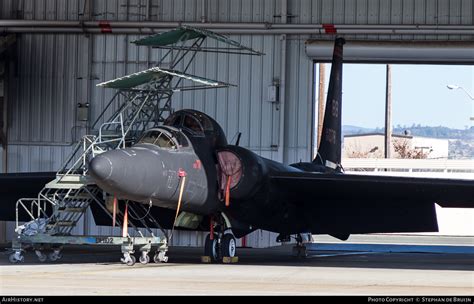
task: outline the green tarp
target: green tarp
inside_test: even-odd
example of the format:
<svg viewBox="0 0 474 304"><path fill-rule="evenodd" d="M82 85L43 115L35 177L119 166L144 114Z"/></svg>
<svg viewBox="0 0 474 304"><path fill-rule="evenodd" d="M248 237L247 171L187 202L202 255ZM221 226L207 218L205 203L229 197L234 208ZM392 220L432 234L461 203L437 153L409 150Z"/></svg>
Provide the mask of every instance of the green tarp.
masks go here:
<svg viewBox="0 0 474 304"><path fill-rule="evenodd" d="M149 69L128 75L115 79L98 84L97 86L108 88L123 89L130 89L148 83L152 81L158 80L163 77L169 75L175 77L186 79L202 85L213 87L222 86L229 86L229 84L209 79L180 72L172 70L155 67Z"/></svg>

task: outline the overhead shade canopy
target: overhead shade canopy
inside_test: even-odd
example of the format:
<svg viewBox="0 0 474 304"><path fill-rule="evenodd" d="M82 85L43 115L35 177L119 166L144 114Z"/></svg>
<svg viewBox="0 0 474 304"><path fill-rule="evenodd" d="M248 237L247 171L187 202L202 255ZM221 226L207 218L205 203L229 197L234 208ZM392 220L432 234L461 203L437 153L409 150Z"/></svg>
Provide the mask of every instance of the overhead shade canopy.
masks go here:
<svg viewBox="0 0 474 304"><path fill-rule="evenodd" d="M156 81L163 77L167 76L171 76L189 80L196 83L207 86L214 87L230 86L230 84L209 79L180 72L172 70L155 67L146 70L131 74L118 78L101 83L96 85L100 87L120 89L129 89L152 82L152 81Z"/></svg>
<svg viewBox="0 0 474 304"><path fill-rule="evenodd" d="M357 63L392 63L423 64L474 64L474 42L468 42L423 41L352 41L348 40L344 46L343 56L344 62ZM332 54L334 45L334 41L326 41L308 40L306 43L306 55L313 60L320 62L330 62L332 58Z"/></svg>
<svg viewBox="0 0 474 304"><path fill-rule="evenodd" d="M186 26L181 26L173 30L139 39L132 42L138 45L142 45L156 47L166 47L177 43L200 38L210 38L218 41L232 47L232 50L244 51L243 54L260 55L264 54L243 45L238 42L220 34L203 29ZM197 48L194 50L207 50L203 47L201 48Z"/></svg>
<svg viewBox="0 0 474 304"><path fill-rule="evenodd" d="M185 41L203 37L205 37L205 35L193 30L184 27L180 27L170 31L164 32L156 35L148 36L144 38L136 40L132 42L137 45L156 46L156 47L161 46L165 46L174 44L181 41Z"/></svg>

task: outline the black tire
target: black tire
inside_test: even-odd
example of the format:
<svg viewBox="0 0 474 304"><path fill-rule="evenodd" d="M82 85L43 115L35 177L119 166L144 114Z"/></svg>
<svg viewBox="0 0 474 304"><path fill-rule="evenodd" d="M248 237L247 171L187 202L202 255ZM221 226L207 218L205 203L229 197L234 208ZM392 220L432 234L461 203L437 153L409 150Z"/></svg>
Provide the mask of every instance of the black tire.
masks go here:
<svg viewBox="0 0 474 304"><path fill-rule="evenodd" d="M217 236L215 233L212 241L210 238L210 234L208 234L205 241L204 251L204 255L206 256L210 256L212 261L218 261L220 258L218 244Z"/></svg>
<svg viewBox="0 0 474 304"><path fill-rule="evenodd" d="M168 255L167 257L166 252L160 251L161 252L157 252L154 256L154 262L157 263L167 263L168 261Z"/></svg>
<svg viewBox="0 0 474 304"><path fill-rule="evenodd" d="M222 239L221 244L221 249L223 258L224 257L234 257L236 254L236 241L233 235L231 234L225 234Z"/></svg>
<svg viewBox="0 0 474 304"><path fill-rule="evenodd" d="M19 255L19 259L15 254L16 253L12 253L9 257L9 259L10 263L15 264L23 263L24 261L24 257L23 255Z"/></svg>
<svg viewBox="0 0 474 304"><path fill-rule="evenodd" d="M140 263L143 264L148 264L150 261L150 257L147 255L149 254L145 255L145 257L142 255L140 255L139 260Z"/></svg>
<svg viewBox="0 0 474 304"><path fill-rule="evenodd" d="M42 262L42 263L47 261L47 255L43 254L41 254L41 255L37 257L40 262Z"/></svg>
<svg viewBox="0 0 474 304"><path fill-rule="evenodd" d="M135 265L136 261L136 257L132 254L130 254L130 260L126 262L128 263L125 263L129 266L131 266Z"/></svg>

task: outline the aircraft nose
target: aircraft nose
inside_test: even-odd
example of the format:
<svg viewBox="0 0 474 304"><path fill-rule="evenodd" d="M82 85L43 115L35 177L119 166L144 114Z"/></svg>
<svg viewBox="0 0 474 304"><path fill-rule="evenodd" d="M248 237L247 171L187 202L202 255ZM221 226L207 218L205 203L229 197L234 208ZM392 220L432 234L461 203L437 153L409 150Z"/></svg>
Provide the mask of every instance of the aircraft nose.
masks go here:
<svg viewBox="0 0 474 304"><path fill-rule="evenodd" d="M107 192L117 194L125 187L126 188L128 180L126 174L128 167L133 166L133 158L129 157L126 151L118 150L112 150L96 156L89 162L89 168L88 173L94 180L97 185Z"/></svg>
<svg viewBox="0 0 474 304"><path fill-rule="evenodd" d="M160 155L148 149L136 148L127 148L108 151L96 156L90 161L88 173L93 179L97 186L107 192L122 198L138 201L148 198L152 195L159 185L165 184L162 180L166 178L163 174L163 168L155 164L162 164Z"/></svg>
<svg viewBox="0 0 474 304"><path fill-rule="evenodd" d="M111 160L106 156L102 155L97 155L99 156L94 157L90 163L89 166L89 172L91 176L95 179L100 181L104 181L108 180L111 176L112 175L113 167Z"/></svg>

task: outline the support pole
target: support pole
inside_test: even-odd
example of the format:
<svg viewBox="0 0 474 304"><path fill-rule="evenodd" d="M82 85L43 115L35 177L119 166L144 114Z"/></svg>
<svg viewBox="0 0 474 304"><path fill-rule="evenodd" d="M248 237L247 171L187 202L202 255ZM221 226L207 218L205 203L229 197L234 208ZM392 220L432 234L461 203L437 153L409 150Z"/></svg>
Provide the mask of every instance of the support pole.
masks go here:
<svg viewBox="0 0 474 304"><path fill-rule="evenodd" d="M282 163L286 163L285 142L285 114L286 92L286 80L287 48L287 37L285 33L280 36L281 46L280 76L280 90L279 94L278 107L280 111L280 122L279 135L278 154L278 158ZM287 22L287 0L281 0L281 21L283 24Z"/></svg>
<svg viewBox="0 0 474 304"><path fill-rule="evenodd" d="M82 39L84 43L84 48L88 54L83 54L83 58L87 58L87 64L83 73L82 87L85 92L85 95L82 95L82 102L89 105L91 104L92 88L92 64L93 42L93 37L90 35L85 35L78 39ZM92 116L92 107L87 105L87 120L84 122L79 122L82 127L81 129L85 131L85 134L91 134L91 128L90 119ZM90 227L93 222L91 218L91 214L87 212L84 215L84 222L83 231L84 235L90 235ZM86 2L87 4L86 11L87 15L86 17L90 18L90 5L91 0L90 0ZM80 134L83 136L83 133Z"/></svg>
<svg viewBox="0 0 474 304"><path fill-rule="evenodd" d="M322 132L324 116L325 104L325 67L326 67L324 63L319 63L319 76L318 97L318 128L317 147L319 148Z"/></svg>
<svg viewBox="0 0 474 304"><path fill-rule="evenodd" d="M3 82L2 89L3 87L3 92L0 92L0 99L3 99L3 103L0 103L0 106L3 106L2 112L3 115L0 120L4 123L0 128L0 137L2 144L0 145L0 149L3 149L2 153L2 163L1 165L3 173L8 173L8 109L8 95L9 85L8 81L9 77L9 69L10 65L7 59L0 64L3 64L3 71L4 72L0 71L0 82ZM0 220L0 242L5 242L7 238L6 222ZM13 65L13 63L10 64Z"/></svg>
<svg viewBox="0 0 474 304"><path fill-rule="evenodd" d="M201 0L201 23L204 23L208 22L207 14L208 6L208 0Z"/></svg>
<svg viewBox="0 0 474 304"><path fill-rule="evenodd" d="M386 67L386 87L385 120L385 158L391 158L392 134L392 115L391 84L391 66L389 63Z"/></svg>

